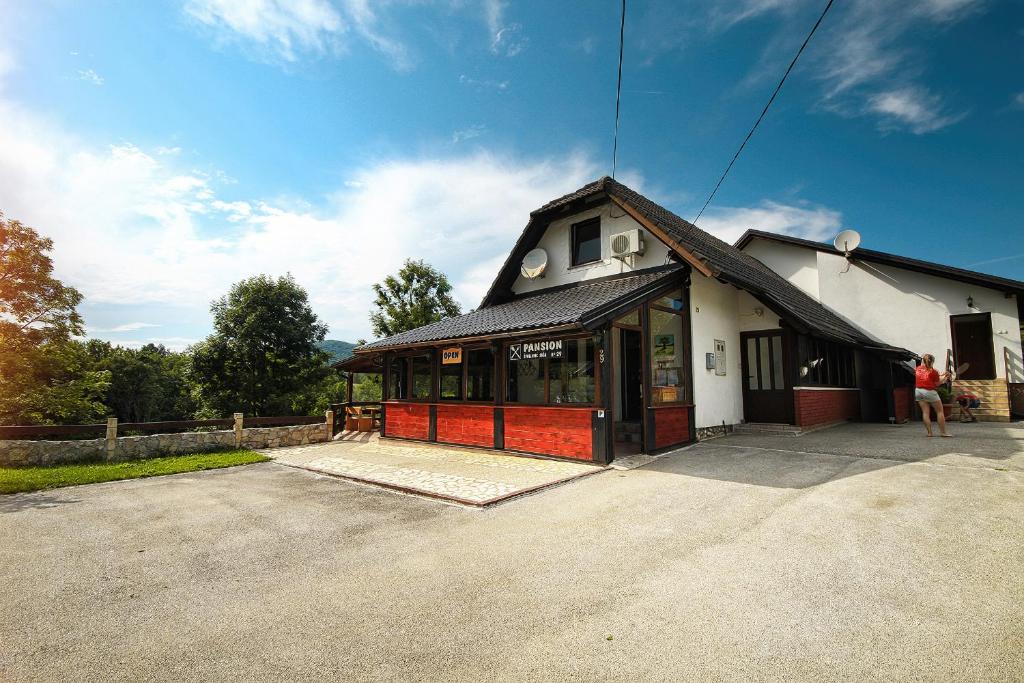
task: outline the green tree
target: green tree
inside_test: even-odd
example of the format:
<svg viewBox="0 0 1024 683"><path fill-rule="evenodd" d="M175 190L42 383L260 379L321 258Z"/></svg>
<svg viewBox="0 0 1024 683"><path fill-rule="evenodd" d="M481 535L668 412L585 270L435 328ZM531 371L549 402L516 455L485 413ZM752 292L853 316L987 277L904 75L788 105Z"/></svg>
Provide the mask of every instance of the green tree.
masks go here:
<svg viewBox="0 0 1024 683"><path fill-rule="evenodd" d="M111 382L103 400L110 412L123 422L140 422L191 419L197 408L187 377L189 358L184 354L171 352L161 345L148 344L138 349L123 348L98 340L90 340L86 346L96 369L109 372Z"/></svg>
<svg viewBox="0 0 1024 683"><path fill-rule="evenodd" d="M290 275L275 279L262 275L237 282L227 295L213 302L211 308L214 318L214 334L192 348L190 377L196 388L206 414L226 415L237 410L252 415L285 414L312 408L305 396L310 395L310 388L320 384L328 372L326 364L328 355L316 346L325 338L327 328L319 320L309 305L307 293Z"/></svg>
<svg viewBox="0 0 1024 683"><path fill-rule="evenodd" d="M91 422L103 417L106 412L102 400L109 385L109 373L93 368L84 345L70 338L83 333L83 321L76 309L82 298L80 293L53 277L53 263L48 253L53 247L53 242L15 220L6 219L0 212L0 421L7 423L72 423Z"/></svg>
<svg viewBox="0 0 1024 683"><path fill-rule="evenodd" d="M34 230L15 220L6 219L0 211L0 353L8 353L47 342L62 341L83 333L83 321L76 308L83 298L78 291L63 284L53 276L53 263L48 254L53 248L53 240L41 236Z"/></svg>
<svg viewBox="0 0 1024 683"><path fill-rule="evenodd" d="M423 261L407 259L396 276L387 276L382 283L373 284L373 289L376 295L374 303L376 310L371 312L370 317L373 333L378 337L386 337L461 314L460 306L451 295L452 287L445 275Z"/></svg>

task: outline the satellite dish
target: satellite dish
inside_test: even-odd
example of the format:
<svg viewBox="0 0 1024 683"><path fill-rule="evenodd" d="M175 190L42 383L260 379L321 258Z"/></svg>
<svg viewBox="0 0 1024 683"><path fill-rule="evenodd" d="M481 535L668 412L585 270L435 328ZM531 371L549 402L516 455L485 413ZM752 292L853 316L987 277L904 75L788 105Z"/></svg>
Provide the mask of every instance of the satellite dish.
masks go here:
<svg viewBox="0 0 1024 683"><path fill-rule="evenodd" d="M861 244L861 235L855 230L848 229L840 232L834 239L834 245L837 250L842 252L847 256Z"/></svg>
<svg viewBox="0 0 1024 683"><path fill-rule="evenodd" d="M534 279L543 275L547 265L548 259L546 252L539 247L528 252L523 259L521 266L521 274L528 279Z"/></svg>

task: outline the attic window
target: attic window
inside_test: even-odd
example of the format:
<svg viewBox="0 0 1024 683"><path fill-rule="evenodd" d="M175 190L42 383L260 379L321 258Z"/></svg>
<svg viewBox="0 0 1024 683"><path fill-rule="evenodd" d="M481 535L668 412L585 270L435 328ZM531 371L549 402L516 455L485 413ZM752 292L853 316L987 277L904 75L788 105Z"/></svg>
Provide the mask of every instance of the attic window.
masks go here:
<svg viewBox="0 0 1024 683"><path fill-rule="evenodd" d="M571 226L572 256L572 263L573 267L601 260L601 239L600 218L596 217Z"/></svg>

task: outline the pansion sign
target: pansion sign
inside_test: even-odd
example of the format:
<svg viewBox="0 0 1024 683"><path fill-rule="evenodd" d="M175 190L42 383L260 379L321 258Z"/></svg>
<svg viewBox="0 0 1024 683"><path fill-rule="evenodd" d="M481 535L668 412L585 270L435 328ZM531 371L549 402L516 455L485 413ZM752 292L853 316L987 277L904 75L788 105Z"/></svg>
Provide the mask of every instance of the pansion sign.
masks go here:
<svg viewBox="0 0 1024 683"><path fill-rule="evenodd" d="M563 354L564 340L549 340L533 342L526 342L509 346L509 360L513 361L542 358L561 358Z"/></svg>

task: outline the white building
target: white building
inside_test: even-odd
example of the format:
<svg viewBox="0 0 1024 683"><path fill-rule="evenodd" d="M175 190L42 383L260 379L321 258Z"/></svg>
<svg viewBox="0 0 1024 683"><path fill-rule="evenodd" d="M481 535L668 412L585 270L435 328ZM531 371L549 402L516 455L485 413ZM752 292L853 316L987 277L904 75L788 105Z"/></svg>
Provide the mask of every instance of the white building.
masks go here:
<svg viewBox="0 0 1024 683"><path fill-rule="evenodd" d="M478 446L606 462L625 453L660 451L747 423L772 423L804 428L850 419L885 421L907 419L911 413L908 363L921 348L920 338L897 333L869 303L883 291L858 273L838 282L830 269L843 268L844 257L814 248L748 241L743 251L712 236L607 176L534 211L478 310L367 344L341 365L351 370L384 369L383 436ZM975 307L984 305L1007 352L1021 362L1016 296L1024 283L977 289ZM925 295L953 303L955 291L913 284L908 306L924 319ZM966 319L957 329L961 355L974 348L963 340L977 329ZM873 287L837 306L832 291L854 287Z"/></svg>
<svg viewBox="0 0 1024 683"><path fill-rule="evenodd" d="M983 399L982 416L991 419L1010 419L1010 391L1021 400L1019 385L1024 382L1021 327L1024 287L1022 282L866 249L855 249L848 258L830 245L750 229L735 246L764 263L818 301L877 337L920 354L933 353L938 365L953 368L967 364L953 389L971 391Z"/></svg>

